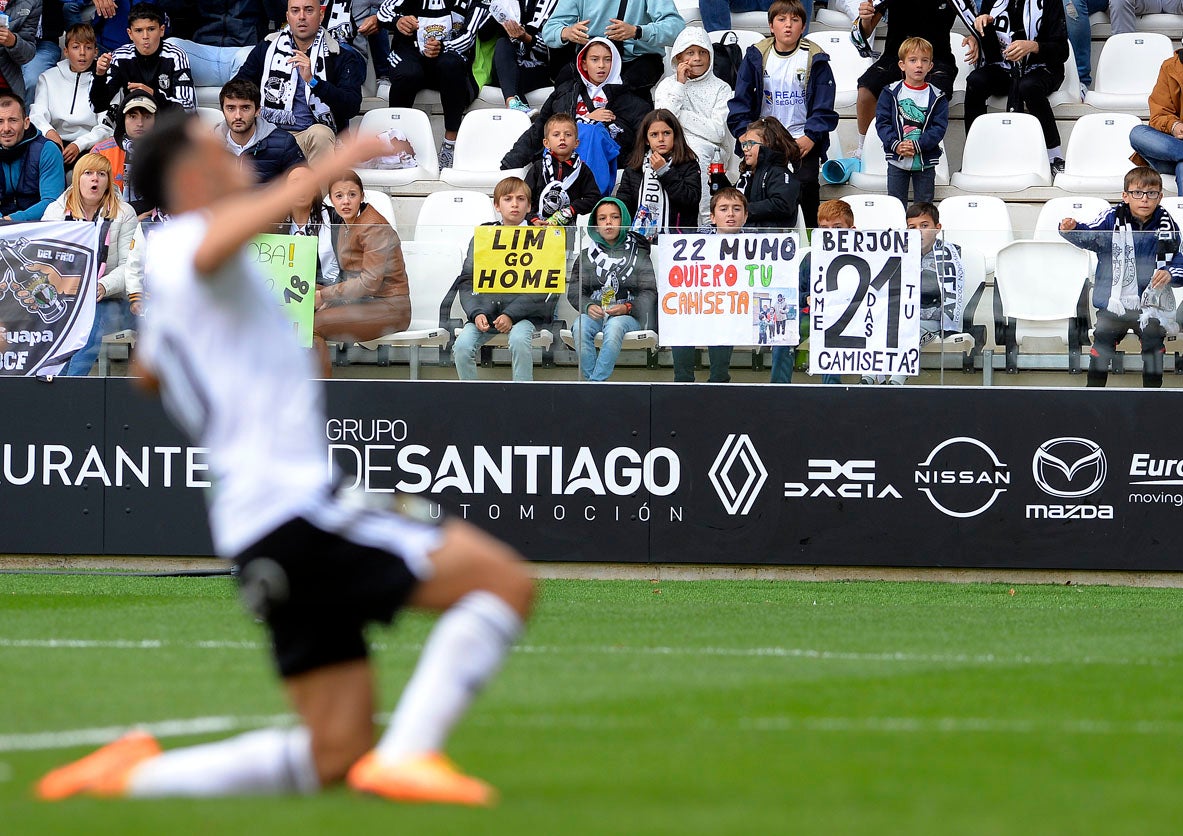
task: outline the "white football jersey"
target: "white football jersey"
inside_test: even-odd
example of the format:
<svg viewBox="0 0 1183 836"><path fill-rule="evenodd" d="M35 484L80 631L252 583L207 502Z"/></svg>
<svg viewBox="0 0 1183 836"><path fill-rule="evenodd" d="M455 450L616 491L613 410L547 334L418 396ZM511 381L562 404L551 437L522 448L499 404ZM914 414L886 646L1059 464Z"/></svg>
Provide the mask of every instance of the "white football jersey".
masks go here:
<svg viewBox="0 0 1183 836"><path fill-rule="evenodd" d="M196 212L174 218L150 236L145 255L145 288L151 300L137 347L138 359L161 380L162 399L168 412L196 445L206 448L213 487L208 497L214 546L222 557L232 557L282 523L327 501L331 486L324 429L323 391L311 351L298 345L293 325L284 315L263 274L240 251L212 276L197 276L192 258L209 225L205 214Z"/></svg>

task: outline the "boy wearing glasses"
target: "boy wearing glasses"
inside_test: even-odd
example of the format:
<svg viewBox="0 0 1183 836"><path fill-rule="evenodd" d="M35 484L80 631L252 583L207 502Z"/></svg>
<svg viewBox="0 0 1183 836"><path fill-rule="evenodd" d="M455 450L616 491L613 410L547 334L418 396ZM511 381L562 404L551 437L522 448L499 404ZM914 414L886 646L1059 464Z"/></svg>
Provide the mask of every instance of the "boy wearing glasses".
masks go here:
<svg viewBox="0 0 1183 836"><path fill-rule="evenodd" d="M1137 167L1126 173L1121 205L1106 211L1093 221L1086 224L1066 217L1059 224L1061 235L1073 245L1094 252L1099 257L1092 301L1098 312L1086 385L1104 387L1117 344L1130 329L1141 338L1144 388L1162 387L1164 340L1167 332L1177 332L1174 297L1168 285L1183 286L1183 258L1179 257L1180 230L1168 212L1161 207L1162 181L1159 173L1148 167Z"/></svg>
<svg viewBox="0 0 1183 836"><path fill-rule="evenodd" d="M727 128L738 140L759 117L771 116L779 121L792 136L800 152L800 161L795 163L795 174L800 190L799 202L808 228L816 227L820 193L818 178L821 163L826 159L830 132L838 126L839 116L834 108L835 82L828 55L816 44L802 36L809 20L801 0L775 0L767 10L771 36L748 48L737 74L734 96L728 104Z"/></svg>

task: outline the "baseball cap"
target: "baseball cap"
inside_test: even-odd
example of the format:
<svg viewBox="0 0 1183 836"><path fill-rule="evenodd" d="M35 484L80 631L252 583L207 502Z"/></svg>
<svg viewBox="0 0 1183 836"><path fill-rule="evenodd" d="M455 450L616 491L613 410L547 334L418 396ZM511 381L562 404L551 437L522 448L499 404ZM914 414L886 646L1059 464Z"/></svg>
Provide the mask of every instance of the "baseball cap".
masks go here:
<svg viewBox="0 0 1183 836"><path fill-rule="evenodd" d="M158 108L156 103L153 98L145 95L137 95L126 98L121 107L121 113L127 114L131 109L138 108L148 111L150 113L156 113Z"/></svg>

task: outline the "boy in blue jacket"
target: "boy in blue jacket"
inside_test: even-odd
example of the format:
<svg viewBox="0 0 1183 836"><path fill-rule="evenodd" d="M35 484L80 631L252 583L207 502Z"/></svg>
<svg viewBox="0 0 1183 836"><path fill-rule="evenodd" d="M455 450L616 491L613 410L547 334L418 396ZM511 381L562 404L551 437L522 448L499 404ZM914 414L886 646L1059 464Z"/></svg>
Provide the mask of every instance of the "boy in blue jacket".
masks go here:
<svg viewBox="0 0 1183 836"><path fill-rule="evenodd" d="M809 22L801 0L774 0L767 12L772 36L748 48L738 71L734 96L728 104L727 128L738 139L757 118L771 115L781 122L793 137L801 152L801 161L795 165L795 175L800 184L799 204L807 227L815 228L820 200L819 171L829 145L829 133L838 126L839 116L834 108L835 83L828 56L818 45L801 36Z"/></svg>
<svg viewBox="0 0 1183 836"><path fill-rule="evenodd" d="M1183 257L1179 256L1180 230L1168 212L1161 207L1162 181L1158 172L1148 167L1137 167L1126 173L1121 205L1106 211L1092 222L1084 223L1065 217L1059 224L1060 235L1076 246L1093 251L1099 256L1092 301L1098 312L1086 385L1104 387L1117 344L1131 329L1141 340L1144 388L1161 388L1165 334L1177 331L1174 296L1167 285L1183 286Z"/></svg>
<svg viewBox="0 0 1183 836"><path fill-rule="evenodd" d="M885 87L880 94L876 111L876 129L884 148L888 164L888 193L900 200L905 207L910 205L908 197L910 183L916 203L933 203L935 188L935 169L941 154L940 144L946 132L948 121L948 100L940 90L925 80L933 65L933 46L926 40L915 36L904 40L899 49L899 66L905 78Z"/></svg>

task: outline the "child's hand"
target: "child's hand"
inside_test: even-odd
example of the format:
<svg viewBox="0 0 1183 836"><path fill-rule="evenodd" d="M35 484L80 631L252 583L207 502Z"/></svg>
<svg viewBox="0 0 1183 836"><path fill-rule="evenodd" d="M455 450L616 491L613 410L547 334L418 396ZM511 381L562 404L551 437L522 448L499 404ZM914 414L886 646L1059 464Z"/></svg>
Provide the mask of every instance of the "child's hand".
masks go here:
<svg viewBox="0 0 1183 836"><path fill-rule="evenodd" d="M1070 231L1076 228L1078 222L1073 218L1067 217L1062 219L1059 225L1059 230L1064 231Z"/></svg>
<svg viewBox="0 0 1183 836"><path fill-rule="evenodd" d="M604 319L604 309L599 305L594 303L589 305L587 313L592 319L599 320Z"/></svg>
<svg viewBox="0 0 1183 836"><path fill-rule="evenodd" d="M1152 288L1159 289L1166 287L1171 281L1171 275L1167 270L1159 269L1152 275L1151 286Z"/></svg>
<svg viewBox="0 0 1183 836"><path fill-rule="evenodd" d="M601 107L586 115L588 119L600 122L615 122L615 117L614 113L605 107Z"/></svg>
<svg viewBox="0 0 1183 836"><path fill-rule="evenodd" d="M654 171L657 171L664 167L667 163L664 157L656 151L651 151L648 160L651 167Z"/></svg>
<svg viewBox="0 0 1183 836"><path fill-rule="evenodd" d="M106 74L113 60L113 53L109 52L100 55L96 62L95 73L98 76L102 76Z"/></svg>
<svg viewBox="0 0 1183 836"><path fill-rule="evenodd" d="M408 36L412 35L418 28L418 21L416 16L407 15L400 18L396 24L396 29L402 34Z"/></svg>
<svg viewBox="0 0 1183 836"><path fill-rule="evenodd" d="M900 156L906 156L910 157L915 155L915 147L913 141L909 140L902 140L897 146L896 152Z"/></svg>
<svg viewBox="0 0 1183 836"><path fill-rule="evenodd" d="M493 327L499 332L504 334L509 332L512 328L514 324L513 320L504 313L498 316L493 322Z"/></svg>
<svg viewBox="0 0 1183 836"><path fill-rule="evenodd" d="M676 77L678 82L684 84L689 77L689 61L683 61L678 63L676 70Z"/></svg>
<svg viewBox="0 0 1183 836"><path fill-rule="evenodd" d="M525 34L525 30L520 23L511 19L506 19L502 26L511 39L520 40Z"/></svg>
<svg viewBox="0 0 1183 836"><path fill-rule="evenodd" d="M425 44L423 53L425 57L432 58L438 57L442 50L442 42L435 38L427 38Z"/></svg>
<svg viewBox="0 0 1183 836"><path fill-rule="evenodd" d="M482 313L477 315L472 321L479 331L483 333L488 331L490 327L490 324L486 315Z"/></svg>
<svg viewBox="0 0 1183 836"><path fill-rule="evenodd" d="M547 220L541 217L535 217L529 220L529 224L536 226L547 226Z"/></svg>

